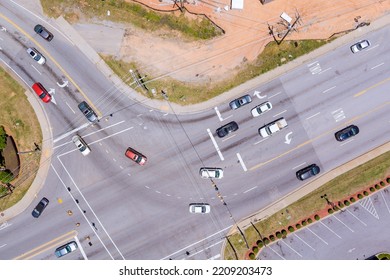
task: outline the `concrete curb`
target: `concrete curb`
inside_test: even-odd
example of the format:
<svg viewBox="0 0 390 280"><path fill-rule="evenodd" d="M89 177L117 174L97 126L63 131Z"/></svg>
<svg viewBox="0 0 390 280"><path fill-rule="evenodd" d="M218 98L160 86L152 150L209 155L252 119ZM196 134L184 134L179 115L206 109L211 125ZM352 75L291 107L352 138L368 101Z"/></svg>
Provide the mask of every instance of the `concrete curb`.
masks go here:
<svg viewBox="0 0 390 280"><path fill-rule="evenodd" d="M53 148L53 141L52 143L53 136L48 116L44 110L40 100L32 96L32 92L25 92L26 95L37 116L37 118L41 127L42 135L42 142L40 164L38 171L30 187L26 193L23 197L18 203L7 209L2 212L0 216L0 223L3 223L9 220L18 215L28 208L32 203L35 199L39 199L38 194L45 182L50 167Z"/></svg>

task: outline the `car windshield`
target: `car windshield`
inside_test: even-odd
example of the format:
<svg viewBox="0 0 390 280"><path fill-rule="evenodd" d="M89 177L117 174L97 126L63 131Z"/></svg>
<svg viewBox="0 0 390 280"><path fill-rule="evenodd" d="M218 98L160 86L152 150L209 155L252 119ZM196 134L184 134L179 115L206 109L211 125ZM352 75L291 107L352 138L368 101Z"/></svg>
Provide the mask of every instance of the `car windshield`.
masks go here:
<svg viewBox="0 0 390 280"><path fill-rule="evenodd" d="M46 93L42 92L42 94L38 96L41 98L42 100L46 95Z"/></svg>

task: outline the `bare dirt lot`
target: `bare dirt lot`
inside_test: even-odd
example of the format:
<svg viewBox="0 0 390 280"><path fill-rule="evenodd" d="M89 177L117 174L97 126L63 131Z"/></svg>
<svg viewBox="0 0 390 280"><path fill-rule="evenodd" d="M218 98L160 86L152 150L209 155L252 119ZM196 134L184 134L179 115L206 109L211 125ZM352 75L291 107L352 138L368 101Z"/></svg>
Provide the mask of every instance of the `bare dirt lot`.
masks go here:
<svg viewBox="0 0 390 280"><path fill-rule="evenodd" d="M125 32L118 57L126 61L137 61L145 72L150 73L154 76L167 75L182 81L193 82L215 81L223 79L230 75L244 62L254 60L257 56L273 38L270 34L271 29L274 33L276 38L280 40L287 28L287 22L281 19L280 15L284 12L291 17L291 24L297 21L285 40L310 39L323 39L328 38L333 34L355 28L358 24L371 22L390 11L390 1L367 0L332 1L306 0L275 0L269 3L262 5L260 1L244 0L244 10L230 10L230 0L208 1L199 1L195 0L183 3L184 8L192 13L204 14L208 17L225 31L224 35L215 39L204 42L185 42L178 37L167 37L162 34L147 34L143 31L130 27ZM164 0L139 0L139 2L157 10L178 10L177 6L172 5L174 1Z"/></svg>

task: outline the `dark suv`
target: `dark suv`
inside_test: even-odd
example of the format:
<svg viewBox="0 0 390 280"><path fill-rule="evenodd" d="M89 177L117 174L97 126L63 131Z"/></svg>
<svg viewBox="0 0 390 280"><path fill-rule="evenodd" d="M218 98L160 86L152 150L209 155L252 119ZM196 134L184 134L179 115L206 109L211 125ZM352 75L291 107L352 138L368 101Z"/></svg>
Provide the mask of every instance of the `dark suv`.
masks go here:
<svg viewBox="0 0 390 280"><path fill-rule="evenodd" d="M38 34L43 38L48 41L50 41L54 38L53 34L46 29L46 28L39 24L34 27L34 31Z"/></svg>
<svg viewBox="0 0 390 280"><path fill-rule="evenodd" d="M221 127L216 130L217 135L221 138L224 137L232 132L236 131L239 128L237 123L233 121Z"/></svg>
<svg viewBox="0 0 390 280"><path fill-rule="evenodd" d="M98 118L96 114L90 106L84 101L82 101L78 106L78 107L80 110L90 122L94 123L94 122L98 121Z"/></svg>
<svg viewBox="0 0 390 280"><path fill-rule="evenodd" d="M357 135L359 132L359 128L355 125L351 125L335 133L335 137L337 141L344 141L353 136Z"/></svg>
<svg viewBox="0 0 390 280"><path fill-rule="evenodd" d="M300 180L305 180L320 173L320 169L316 164L312 164L296 172L296 177Z"/></svg>
<svg viewBox="0 0 390 280"><path fill-rule="evenodd" d="M49 204L49 200L47 198L43 197L37 205L32 212L32 216L35 218L37 218L41 215L43 211L47 206Z"/></svg>

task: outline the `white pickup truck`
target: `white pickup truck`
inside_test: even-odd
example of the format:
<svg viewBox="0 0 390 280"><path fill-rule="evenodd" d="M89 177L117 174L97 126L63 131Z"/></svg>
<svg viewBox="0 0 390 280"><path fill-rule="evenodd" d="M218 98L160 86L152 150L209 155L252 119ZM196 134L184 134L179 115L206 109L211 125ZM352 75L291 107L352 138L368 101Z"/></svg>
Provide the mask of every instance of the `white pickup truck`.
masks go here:
<svg viewBox="0 0 390 280"><path fill-rule="evenodd" d="M265 138L277 132L286 127L287 127L287 123L285 119L284 118L280 118L260 128L259 129L258 131L261 136Z"/></svg>

